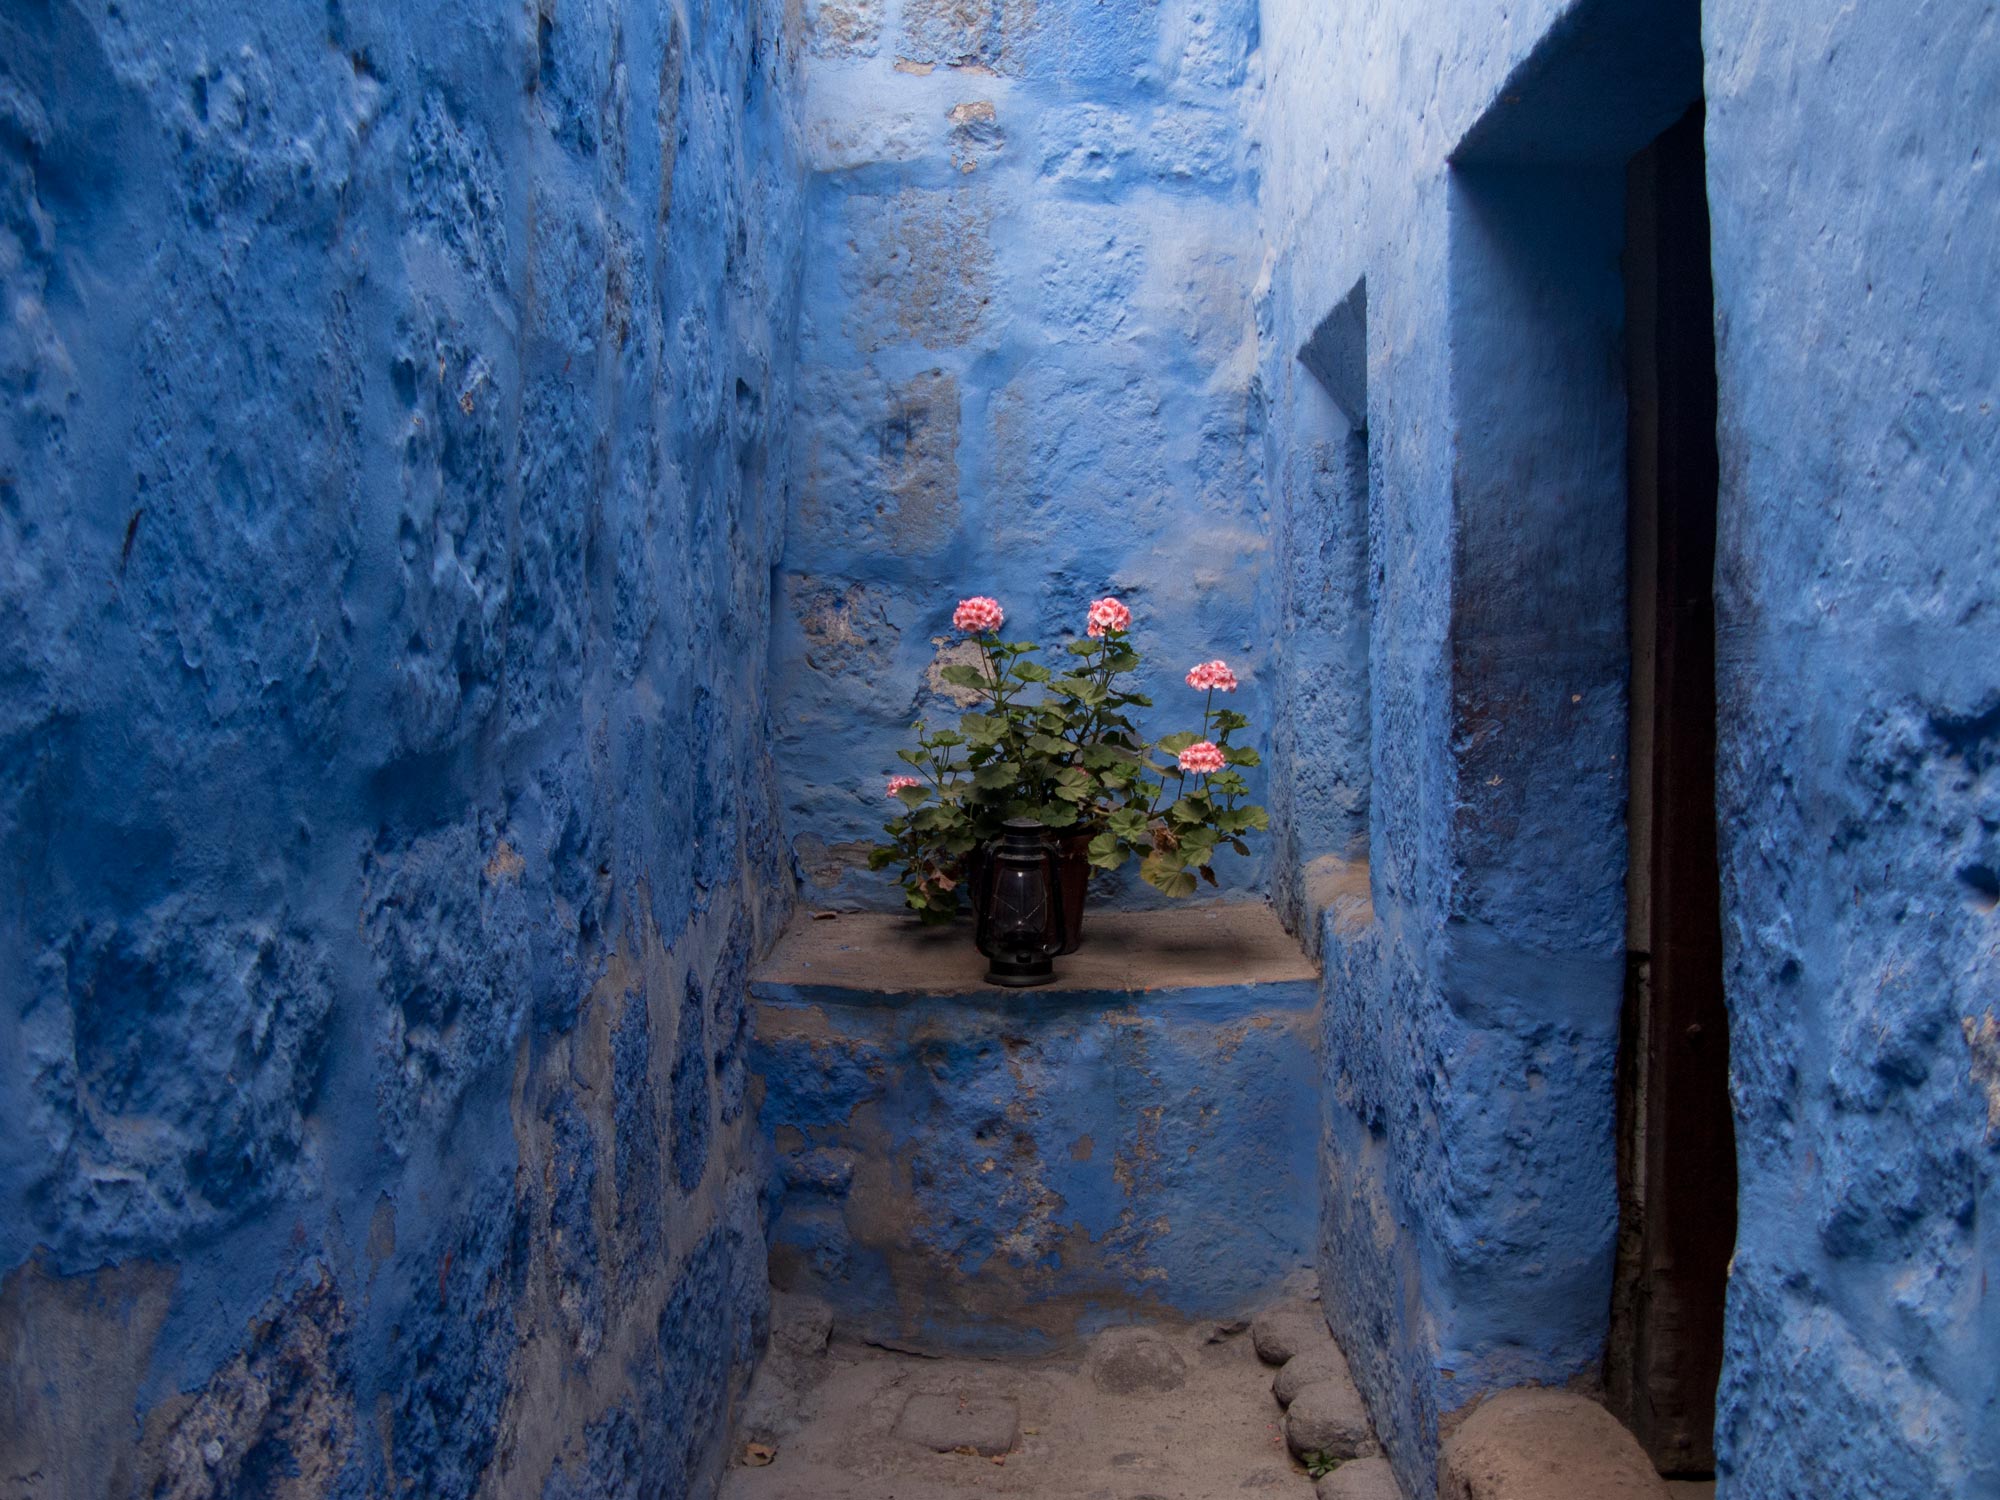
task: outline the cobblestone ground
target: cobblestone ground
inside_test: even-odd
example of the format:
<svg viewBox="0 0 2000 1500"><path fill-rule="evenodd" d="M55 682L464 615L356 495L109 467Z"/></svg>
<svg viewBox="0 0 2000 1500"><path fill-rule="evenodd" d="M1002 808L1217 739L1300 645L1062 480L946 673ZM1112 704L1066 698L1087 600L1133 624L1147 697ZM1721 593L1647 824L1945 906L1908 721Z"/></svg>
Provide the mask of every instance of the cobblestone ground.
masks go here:
<svg viewBox="0 0 2000 1500"><path fill-rule="evenodd" d="M841 1341L822 1307L780 1298L772 1348L739 1422L723 1500L956 1500L977 1496L1033 1496L1056 1500L1207 1500L1240 1493L1314 1500L1315 1486L1302 1454L1348 1457L1318 1489L1335 1500L1399 1500L1339 1355L1314 1307L1297 1302L1247 1325L1151 1326L1112 1330L1074 1357L1042 1360L931 1358Z"/></svg>

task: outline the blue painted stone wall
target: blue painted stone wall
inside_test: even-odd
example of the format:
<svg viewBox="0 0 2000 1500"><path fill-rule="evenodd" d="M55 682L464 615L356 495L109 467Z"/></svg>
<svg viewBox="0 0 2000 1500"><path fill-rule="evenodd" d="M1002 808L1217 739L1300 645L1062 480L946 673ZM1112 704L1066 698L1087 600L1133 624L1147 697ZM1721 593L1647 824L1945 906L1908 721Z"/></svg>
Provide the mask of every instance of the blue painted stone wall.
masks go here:
<svg viewBox="0 0 2000 1500"><path fill-rule="evenodd" d="M1272 826L1269 893L1283 921L1308 950L1318 954L1323 915L1331 909L1347 921L1367 906L1370 803L1372 789L1369 653L1376 588L1370 530L1370 451L1366 433L1349 423L1317 380L1297 361L1274 361L1266 442L1273 510L1277 619L1270 666L1273 717L1269 779Z"/></svg>
<svg viewBox="0 0 2000 1500"><path fill-rule="evenodd" d="M813 172L798 407L798 465L778 610L774 693L787 822L809 902L828 907L895 906L899 893L863 861L884 820L882 788L913 720L962 713L933 674L959 645L948 621L958 598L989 593L1009 610L1008 637L1061 644L1081 634L1089 600L1113 592L1130 602L1162 733L1198 725L1199 704L1181 679L1194 663L1223 656L1246 682L1237 702L1267 734L1272 711L1262 674L1274 615L1251 300L1261 270L1255 211L1258 166L1243 114L1256 78L1257 10L1244 0L819 0L808 72L806 131ZM1217 870L1236 894L1262 890L1263 850L1248 861L1226 856Z"/></svg>
<svg viewBox="0 0 2000 1500"><path fill-rule="evenodd" d="M796 104L803 21L777 0L545 0L531 7L26 1L0 15L0 1157L0 1465L41 1494L699 1494L766 1314L764 1233L745 1105L745 975L790 889L768 754L768 594L785 524L804 199Z"/></svg>
<svg viewBox="0 0 2000 1500"><path fill-rule="evenodd" d="M1431 1493L1438 1435L1453 1413L1487 1392L1522 1382L1562 1383L1595 1367L1607 1305L1612 1226L1610 1074L1616 1006L1582 1029L1535 1018L1537 965L1483 969L1467 894L1461 813L1476 798L1460 775L1452 664L1455 462L1450 284L1451 202L1446 156L1560 7L1555 2L1512 7L1503 19L1442 5L1323 7L1272 0L1263 7L1267 88L1257 126L1265 163L1263 217L1271 261L1261 368L1273 397L1272 484L1285 486L1287 531L1310 535L1319 498L1300 479L1328 427L1311 405L1324 398L1296 357L1323 320L1365 277L1369 561L1350 551L1335 575L1340 591L1365 595L1369 618L1367 897L1344 881L1345 899L1316 904L1324 943L1322 1288L1326 1307L1409 1492ZM1565 1294L1562 1273L1580 1260L1600 1266L1581 1297ZM1560 1121L1586 1153L1567 1163L1542 1133ZM1557 1101L1541 1088L1549 1079L1567 1085Z"/></svg>
<svg viewBox="0 0 2000 1500"><path fill-rule="evenodd" d="M1705 9L1721 405L1720 671L1722 860L1743 1224L1732 1279L1720 1428L1725 1495L1993 1496L2000 1485L2000 1036L2000 534L1994 526L2000 402L2000 261L1965 249L2000 237L1991 123L2000 116L2000 21L1988 5L1931 3L1892 17L1809 5L1775 38L1755 5L1714 0Z"/></svg>
<svg viewBox="0 0 2000 1500"><path fill-rule="evenodd" d="M1873 16L1810 5L1773 33L1767 7L1713 0L1702 6L1722 403L1721 824L1742 1200L1720 1421L1724 1496L1992 1494L2000 1392L1992 1364L1996 1153L1994 783L1996 563L1990 522L1994 435L1993 259L1961 252L1995 231L1981 123L1994 117L2000 41L1987 7L1956 2ZM1492 583L1559 538L1534 493L1590 494L1588 431L1522 434L1503 419L1526 406L1482 317L1513 298L1522 327L1582 329L1591 278L1617 274L1586 233L1534 251L1531 232L1551 214L1451 157L1555 26L1589 9L1552 0L1506 8L1265 0L1267 89L1257 123L1271 264L1262 365L1273 403L1269 464L1281 531L1311 536L1296 477L1328 430L1303 399L1295 356L1327 313L1365 276L1371 529L1369 900L1328 903L1326 953L1323 1281L1329 1312L1408 1490L1429 1493L1438 1441L1479 1397L1506 1385L1597 1381L1614 1215L1611 1098L1620 792L1604 794L1622 691L1608 655L1505 670L1540 623ZM1560 551L1532 589L1594 606ZM1539 292L1518 273L1565 255L1575 275ZM1575 376L1524 365L1514 381L1576 391ZM1513 545L1497 519L1542 529Z"/></svg>
<svg viewBox="0 0 2000 1500"><path fill-rule="evenodd" d="M1311 1258L1315 1227L1314 981L1302 980L1205 988L1043 991L1025 1008L1015 995L864 994L828 986L758 983L753 1028L753 1070L780 1180L771 1259L775 1284L826 1299L850 1335L928 1350L1034 1356L1073 1347L1102 1328L1141 1320L1245 1317L1257 1311Z"/></svg>

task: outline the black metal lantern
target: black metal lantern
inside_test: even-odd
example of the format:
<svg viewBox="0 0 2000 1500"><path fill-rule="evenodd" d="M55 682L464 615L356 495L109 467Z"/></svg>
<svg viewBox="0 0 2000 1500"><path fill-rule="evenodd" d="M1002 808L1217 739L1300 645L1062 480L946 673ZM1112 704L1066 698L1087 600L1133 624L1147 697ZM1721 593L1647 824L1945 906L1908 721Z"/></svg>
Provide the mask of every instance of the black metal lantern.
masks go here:
<svg viewBox="0 0 2000 1500"><path fill-rule="evenodd" d="M1040 822L1019 819L1006 822L1001 840L991 851L978 887L976 944L989 961L987 982L1004 987L1025 988L1048 984L1054 979L1053 959L1065 947L1066 931L1057 873L1057 853Z"/></svg>

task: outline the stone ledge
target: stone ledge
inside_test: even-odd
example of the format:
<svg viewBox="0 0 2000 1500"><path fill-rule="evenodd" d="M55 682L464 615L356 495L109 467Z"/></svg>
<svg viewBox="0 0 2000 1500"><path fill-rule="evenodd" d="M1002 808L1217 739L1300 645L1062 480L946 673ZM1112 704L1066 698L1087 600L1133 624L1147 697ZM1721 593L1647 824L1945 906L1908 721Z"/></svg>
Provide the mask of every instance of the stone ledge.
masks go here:
<svg viewBox="0 0 2000 1500"><path fill-rule="evenodd" d="M862 913L819 919L803 912L751 980L754 991L767 998L784 998L788 993L838 991L855 998L959 995L998 1000L1017 1007L1050 993L1142 993L1291 985L1316 986L1320 972L1266 904L1245 902L1138 912L1090 912L1081 951L1056 961L1056 982L1036 990L1008 991L984 984L985 962L973 945L970 920L949 927L927 928L900 914Z"/></svg>

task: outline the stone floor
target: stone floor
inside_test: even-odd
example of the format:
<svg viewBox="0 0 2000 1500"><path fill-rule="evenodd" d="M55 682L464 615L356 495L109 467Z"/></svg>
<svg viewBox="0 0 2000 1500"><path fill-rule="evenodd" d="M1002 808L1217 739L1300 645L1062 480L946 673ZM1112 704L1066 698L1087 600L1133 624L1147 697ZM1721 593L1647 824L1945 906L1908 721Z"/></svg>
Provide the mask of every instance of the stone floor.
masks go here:
<svg viewBox="0 0 2000 1500"><path fill-rule="evenodd" d="M1034 1360L934 1357L835 1338L832 1311L814 1298L776 1297L770 1349L739 1414L722 1500L964 1500L989 1496L1032 1496L1039 1500L1210 1500L1243 1493L1300 1500L1405 1500L1378 1446L1341 1351L1328 1333L1314 1293L1301 1286L1247 1324L1149 1325L1108 1330L1076 1357ZM1467 1451L1448 1463L1442 1488L1467 1495L1579 1500L1577 1477L1591 1493L1713 1500L1713 1483L1661 1482L1647 1468L1636 1444L1599 1410L1563 1392L1511 1393L1482 1408L1496 1431L1473 1442L1476 1422L1462 1429ZM1556 1454L1585 1428L1611 1438Z"/></svg>
<svg viewBox="0 0 2000 1500"><path fill-rule="evenodd" d="M780 1299L772 1349L739 1423L733 1463L722 1490L724 1500L953 1500L979 1496L1034 1496L1041 1500L1208 1500L1241 1493L1313 1500L1314 1483L1287 1447L1286 1414L1272 1394L1276 1368L1260 1358L1248 1328L1212 1325L1118 1330L1100 1337L1082 1357L1033 1361L926 1357L831 1340L823 1313ZM1378 1460L1356 1464L1340 1494L1397 1500L1395 1489L1378 1487L1387 1466ZM1376 1487L1356 1487L1364 1472L1378 1472Z"/></svg>

